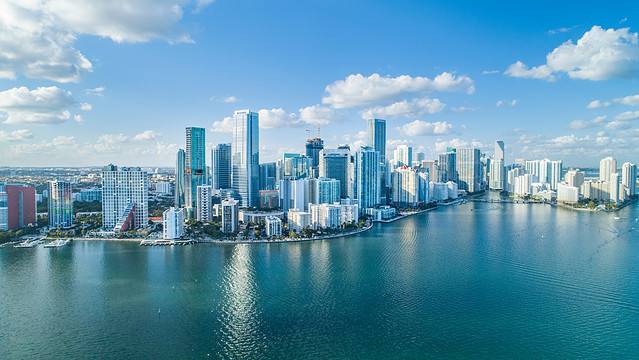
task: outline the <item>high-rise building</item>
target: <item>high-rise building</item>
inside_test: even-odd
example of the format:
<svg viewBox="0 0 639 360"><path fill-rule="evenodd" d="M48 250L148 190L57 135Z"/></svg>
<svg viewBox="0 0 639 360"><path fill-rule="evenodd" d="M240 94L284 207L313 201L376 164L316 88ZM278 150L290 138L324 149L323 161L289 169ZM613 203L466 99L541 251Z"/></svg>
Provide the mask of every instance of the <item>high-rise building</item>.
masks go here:
<svg viewBox="0 0 639 360"><path fill-rule="evenodd" d="M375 150L379 152L380 161L385 161L386 157L386 121L382 119L368 119L368 145Z"/></svg>
<svg viewBox="0 0 639 360"><path fill-rule="evenodd" d="M303 229L311 227L312 223L311 220L311 216L310 212L303 211L296 209L292 209L287 212L287 218L289 230L298 232L303 230Z"/></svg>
<svg viewBox="0 0 639 360"><path fill-rule="evenodd" d="M185 152L182 148L177 151L176 158L175 183L175 199L174 203L176 208L185 207L185 158L186 157Z"/></svg>
<svg viewBox="0 0 639 360"><path fill-rule="evenodd" d="M340 181L335 179L323 178L314 178L309 180L309 202L315 204L332 204L340 201Z"/></svg>
<svg viewBox="0 0 639 360"><path fill-rule="evenodd" d="M211 184L214 189L227 189L231 188L231 143L216 144L211 150Z"/></svg>
<svg viewBox="0 0 639 360"><path fill-rule="evenodd" d="M116 232L146 227L148 224L148 176L146 172L137 167L124 167L120 168L111 164L104 167L102 173L102 199L103 227L107 230L112 230Z"/></svg>
<svg viewBox="0 0 639 360"><path fill-rule="evenodd" d="M380 170L381 164L380 157L380 153L373 148L366 146L362 146L356 154L354 167L355 171L354 191L361 211L365 211L366 208L375 207L380 204L381 184Z"/></svg>
<svg viewBox="0 0 639 360"><path fill-rule="evenodd" d="M557 160L553 161L549 161L547 164L548 173L547 171L547 182L550 186L550 190L557 190L558 185L560 181L563 169L563 164L561 160Z"/></svg>
<svg viewBox="0 0 639 360"><path fill-rule="evenodd" d="M310 177L319 177L319 163L320 155L319 157L320 152L324 147L324 143L322 139L318 137L307 140L306 145L306 157L310 158L311 168L311 172Z"/></svg>
<svg viewBox="0 0 639 360"><path fill-rule="evenodd" d="M73 200L71 183L57 180L49 181L48 187L49 195L48 209L49 227L52 228L66 228L73 225Z"/></svg>
<svg viewBox="0 0 639 360"><path fill-rule="evenodd" d="M392 189L392 202L402 207L414 207L421 203L428 202L429 177L427 172L423 172L406 166L402 166L394 170L391 177Z"/></svg>
<svg viewBox="0 0 639 360"><path fill-rule="evenodd" d="M566 185L569 186L580 188L583 184L585 179L585 172L584 172L577 169L575 170L568 170L565 175L564 177Z"/></svg>
<svg viewBox="0 0 639 360"><path fill-rule="evenodd" d="M171 207L163 212L163 239L177 239L184 235L184 214L185 210L182 208Z"/></svg>
<svg viewBox="0 0 639 360"><path fill-rule="evenodd" d="M394 150L394 154L393 161L395 167L408 166L412 166L412 162L413 158L412 154L413 150L411 146L405 144L401 144Z"/></svg>
<svg viewBox="0 0 639 360"><path fill-rule="evenodd" d="M197 188L197 195L196 216L196 220L202 222L208 222L212 221L213 216L212 191L213 193L212 186L208 185L199 185Z"/></svg>
<svg viewBox="0 0 639 360"><path fill-rule="evenodd" d="M439 179L438 170L438 164L436 160L423 160L421 163L421 167L426 171L427 171L431 180L436 181Z"/></svg>
<svg viewBox="0 0 639 360"><path fill-rule="evenodd" d="M302 154L292 153L284 153L281 162L280 171L281 169L280 179L286 178L290 178L297 179L309 177L311 176L311 158L307 156Z"/></svg>
<svg viewBox="0 0 639 360"><path fill-rule="evenodd" d="M277 167L275 162L270 162L268 163L263 163L259 165L259 190L273 190L276 188L277 176Z"/></svg>
<svg viewBox="0 0 639 360"><path fill-rule="evenodd" d="M347 147L341 147L337 149L324 149L320 152L319 171L319 177L334 179L338 180L340 183L340 194L342 198L348 197L349 171L349 165L350 149Z"/></svg>
<svg viewBox="0 0 639 360"><path fill-rule="evenodd" d="M285 212L291 209L307 210L310 199L310 183L308 178L298 179L293 179L289 178L280 180L279 185L280 208Z"/></svg>
<svg viewBox="0 0 639 360"><path fill-rule="evenodd" d="M457 178L456 161L457 159L456 152L450 151L439 155L438 166L438 181L443 182L452 181L457 182Z"/></svg>
<svg viewBox="0 0 639 360"><path fill-rule="evenodd" d="M628 198L632 197L636 195L637 170L637 166L634 164L629 162L625 162L622 166L622 183L625 193Z"/></svg>
<svg viewBox="0 0 639 360"><path fill-rule="evenodd" d="M238 222L239 202L233 199L226 199L221 202L221 209L222 217L221 221L222 225L221 230L224 233L233 233L238 231Z"/></svg>
<svg viewBox="0 0 639 360"><path fill-rule="evenodd" d="M505 149L504 142L500 140L499 140L495 142L495 152L494 159L497 160L501 160L503 164L504 162L505 164Z"/></svg>
<svg viewBox="0 0 639 360"><path fill-rule="evenodd" d="M491 190L504 190L505 178L505 169L504 165L503 160L499 159L493 159L490 165L490 175L489 179L490 183L489 186Z"/></svg>
<svg viewBox="0 0 639 360"><path fill-rule="evenodd" d="M187 215L192 218L197 200L197 186L207 184L206 167L206 154L205 129L196 127L186 127L186 134L185 170L185 206L187 210Z"/></svg>
<svg viewBox="0 0 639 360"><path fill-rule="evenodd" d="M18 229L27 226L36 224L36 201L35 188L27 185L4 185L4 192L0 189L0 203L5 199L6 207L0 206L0 227L4 227L8 230ZM6 217L3 215L6 210Z"/></svg>
<svg viewBox="0 0 639 360"><path fill-rule="evenodd" d="M622 190L621 182L621 178L620 174L615 172L611 174L609 184L610 201L614 202L614 203L618 204L624 200L624 193Z"/></svg>
<svg viewBox="0 0 639 360"><path fill-rule="evenodd" d="M231 170L231 185L233 190L237 191L241 199L240 204L241 207L257 207L259 200L259 117L258 113L247 110L235 111L233 118L234 123L231 156L232 165Z"/></svg>
<svg viewBox="0 0 639 360"><path fill-rule="evenodd" d="M6 192L5 184L0 182L0 231L5 231L9 230L8 225L8 196Z"/></svg>
<svg viewBox="0 0 639 360"><path fill-rule="evenodd" d="M316 229L329 228L338 228L341 224L341 206L338 204L311 204L309 211L311 215L311 226Z"/></svg>
<svg viewBox="0 0 639 360"><path fill-rule="evenodd" d="M481 190L480 186L481 180L481 164L480 157L481 157L479 149L473 148L461 148L456 150L456 173L457 171L459 189L464 190L470 193L476 192Z"/></svg>
<svg viewBox="0 0 639 360"><path fill-rule="evenodd" d="M600 160L599 179L603 181L610 182L612 175L617 172L617 163L615 159L611 157L607 157Z"/></svg>

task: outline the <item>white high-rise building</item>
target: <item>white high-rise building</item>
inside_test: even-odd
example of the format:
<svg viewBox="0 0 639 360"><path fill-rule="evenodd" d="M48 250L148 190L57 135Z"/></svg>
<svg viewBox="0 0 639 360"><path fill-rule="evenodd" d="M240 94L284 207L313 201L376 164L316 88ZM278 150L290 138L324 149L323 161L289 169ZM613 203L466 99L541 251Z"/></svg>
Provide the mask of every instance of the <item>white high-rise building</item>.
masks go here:
<svg viewBox="0 0 639 360"><path fill-rule="evenodd" d="M265 219L265 226L266 234L268 237L272 237L281 236L282 234L282 221L279 217L275 216L267 216Z"/></svg>
<svg viewBox="0 0 639 360"><path fill-rule="evenodd" d="M514 178L515 195L521 196L532 195L532 188L531 188L533 181L536 178L531 174L524 174Z"/></svg>
<svg viewBox="0 0 639 360"><path fill-rule="evenodd" d="M584 172L577 169L575 170L570 170L566 172L565 177L565 181L568 186L572 186L580 188L583 184L585 179L585 172Z"/></svg>
<svg viewBox="0 0 639 360"><path fill-rule="evenodd" d="M404 166L408 166L408 167L412 166L412 158L413 158L412 154L413 150L411 146L404 144L400 144L402 145L398 145L394 152L394 165L397 167Z"/></svg>
<svg viewBox="0 0 639 360"><path fill-rule="evenodd" d="M241 207L257 207L259 204L259 138L259 117L258 113L247 110L235 111L233 118L234 123L231 150L231 186L239 195L241 199L240 204Z"/></svg>
<svg viewBox="0 0 639 360"><path fill-rule="evenodd" d="M359 206L356 204L340 204L340 220L342 225L353 223L357 223L359 220Z"/></svg>
<svg viewBox="0 0 639 360"><path fill-rule="evenodd" d="M459 189L472 193L482 190L481 187L481 166L482 168L480 150L475 148L458 148L456 151L456 168L458 179L458 183Z"/></svg>
<svg viewBox="0 0 639 360"><path fill-rule="evenodd" d="M531 175L535 178L535 182L537 182L540 177L541 173L541 161L539 160L526 160L525 163L525 171L526 173Z"/></svg>
<svg viewBox="0 0 639 360"><path fill-rule="evenodd" d="M555 160L553 161L548 161L546 166L547 170L547 179L546 183L550 184L550 190L557 190L557 187L560 181L563 168L563 164L561 160Z"/></svg>
<svg viewBox="0 0 639 360"><path fill-rule="evenodd" d="M48 202L48 207L49 227L54 228L64 228L72 226L74 221L73 210L72 186L70 182L55 180L51 180L48 184L49 197Z"/></svg>
<svg viewBox="0 0 639 360"><path fill-rule="evenodd" d="M504 142L500 140L495 142L495 152L494 159L497 160L501 160L504 164L505 162L505 149Z"/></svg>
<svg viewBox="0 0 639 360"><path fill-rule="evenodd" d="M557 190L557 202L569 203L573 204L579 202L579 188L574 186L569 185L566 183L559 183Z"/></svg>
<svg viewBox="0 0 639 360"><path fill-rule="evenodd" d="M8 231L8 195L6 191L5 184L0 181L0 231Z"/></svg>
<svg viewBox="0 0 639 360"><path fill-rule="evenodd" d="M619 203L624 201L624 194L621 183L621 178L620 174L615 172L616 173L611 174L610 179L609 185L610 201L618 204Z"/></svg>
<svg viewBox="0 0 639 360"><path fill-rule="evenodd" d="M184 235L184 208L179 208L171 207L163 212L163 239L177 239Z"/></svg>
<svg viewBox="0 0 639 360"><path fill-rule="evenodd" d="M290 209L287 214L288 225L290 230L299 232L305 228L311 227L311 213L303 211L296 209Z"/></svg>
<svg viewBox="0 0 639 360"><path fill-rule="evenodd" d="M504 165L503 160L497 159L493 159L490 164L490 182L489 186L491 190L504 190L505 178L505 169Z"/></svg>
<svg viewBox="0 0 639 360"><path fill-rule="evenodd" d="M103 168L102 175L102 199L103 227L108 230L121 231L146 227L148 224L148 175L138 167L134 168L123 167L119 169L113 165L109 165Z"/></svg>
<svg viewBox="0 0 639 360"><path fill-rule="evenodd" d="M599 179L602 181L610 182L612 175L617 172L617 163L615 159L611 157L607 157L600 160Z"/></svg>
<svg viewBox="0 0 639 360"><path fill-rule="evenodd" d="M238 226L239 218L238 220L239 206L239 201L232 199L224 199L221 204L221 211L222 215L221 224L222 222L221 231L224 233L232 233L237 232L239 228Z"/></svg>
<svg viewBox="0 0 639 360"><path fill-rule="evenodd" d="M406 166L402 166L394 170L391 177L392 191L392 202L401 206L409 206L414 207L421 203L428 202L429 184L429 176L427 172L423 172Z"/></svg>
<svg viewBox="0 0 639 360"><path fill-rule="evenodd" d="M622 183L625 192L628 198L632 197L636 195L637 170L637 166L634 164L629 162L625 162L622 166Z"/></svg>
<svg viewBox="0 0 639 360"><path fill-rule="evenodd" d="M310 207L311 220L311 225L314 229L331 228L338 228L341 224L341 206L338 204L312 204L308 207Z"/></svg>
<svg viewBox="0 0 639 360"><path fill-rule="evenodd" d="M202 222L208 222L212 221L213 215L213 207L212 200L213 190L212 186L208 185L198 185L197 189L196 220Z"/></svg>
<svg viewBox="0 0 639 360"><path fill-rule="evenodd" d="M279 185L280 207L285 212L291 209L307 210L311 197L309 178L303 178L301 179L286 179L280 180Z"/></svg>

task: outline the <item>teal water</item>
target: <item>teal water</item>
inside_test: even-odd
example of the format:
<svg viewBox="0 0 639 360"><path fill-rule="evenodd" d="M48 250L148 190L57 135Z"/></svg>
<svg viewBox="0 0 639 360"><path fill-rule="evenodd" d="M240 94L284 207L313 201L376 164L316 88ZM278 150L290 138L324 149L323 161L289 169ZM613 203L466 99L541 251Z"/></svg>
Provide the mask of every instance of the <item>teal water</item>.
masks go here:
<svg viewBox="0 0 639 360"><path fill-rule="evenodd" d="M248 245L202 245L175 248L141 247L131 243L77 242L63 249L0 249L0 359L120 359L129 358L162 359L203 358L281 359L358 358L364 359L479 358L639 358L639 209L635 204L616 214L579 213L542 205L468 204L439 209L390 224L376 225L372 230L354 237L307 243Z"/></svg>

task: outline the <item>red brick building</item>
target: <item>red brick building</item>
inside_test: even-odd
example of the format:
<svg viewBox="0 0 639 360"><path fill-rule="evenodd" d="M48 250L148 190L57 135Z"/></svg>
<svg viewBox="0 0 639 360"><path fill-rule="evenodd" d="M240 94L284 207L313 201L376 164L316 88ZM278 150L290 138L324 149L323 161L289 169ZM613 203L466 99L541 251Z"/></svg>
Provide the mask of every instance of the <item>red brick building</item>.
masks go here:
<svg viewBox="0 0 639 360"><path fill-rule="evenodd" d="M5 188L7 195L8 219L8 229L11 230L21 228L31 224L36 225L36 208L35 187L24 185L6 185Z"/></svg>

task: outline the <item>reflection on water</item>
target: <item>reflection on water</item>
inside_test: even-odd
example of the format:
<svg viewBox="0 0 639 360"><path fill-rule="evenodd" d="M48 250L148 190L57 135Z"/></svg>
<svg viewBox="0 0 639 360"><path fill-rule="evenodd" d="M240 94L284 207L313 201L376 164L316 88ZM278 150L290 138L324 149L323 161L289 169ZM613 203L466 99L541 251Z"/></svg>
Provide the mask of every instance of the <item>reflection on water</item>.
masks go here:
<svg viewBox="0 0 639 360"><path fill-rule="evenodd" d="M49 358L247 358L252 359L381 358L511 358L515 357L572 358L626 358L639 356L639 210L635 204L616 214L581 213L543 205L469 203L442 208L375 228L358 236L310 243L174 247L140 247L132 243L76 242L62 249L0 249L0 359Z"/></svg>

